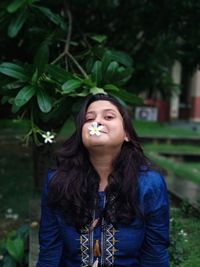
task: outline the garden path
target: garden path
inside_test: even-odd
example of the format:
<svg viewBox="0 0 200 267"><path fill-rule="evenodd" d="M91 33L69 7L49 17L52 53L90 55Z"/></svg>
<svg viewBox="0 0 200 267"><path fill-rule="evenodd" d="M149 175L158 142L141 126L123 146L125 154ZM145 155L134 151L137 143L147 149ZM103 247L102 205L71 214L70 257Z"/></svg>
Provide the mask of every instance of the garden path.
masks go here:
<svg viewBox="0 0 200 267"><path fill-rule="evenodd" d="M186 180L180 177L173 175L169 175L168 177L167 175L166 181L169 192L171 193L180 199L188 201L191 206L200 211L200 187L199 185L192 182L193 181Z"/></svg>

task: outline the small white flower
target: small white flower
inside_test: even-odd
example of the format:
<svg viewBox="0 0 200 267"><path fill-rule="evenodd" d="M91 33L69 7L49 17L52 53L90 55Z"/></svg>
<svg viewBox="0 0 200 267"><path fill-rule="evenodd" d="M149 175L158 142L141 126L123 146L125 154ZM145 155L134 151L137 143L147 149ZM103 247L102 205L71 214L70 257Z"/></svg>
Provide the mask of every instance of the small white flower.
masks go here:
<svg viewBox="0 0 200 267"><path fill-rule="evenodd" d="M89 133L92 137L93 135L100 136L101 132L100 132L103 128L103 126L102 125L98 126L98 123L95 121L88 127Z"/></svg>
<svg viewBox="0 0 200 267"><path fill-rule="evenodd" d="M42 136L45 140L44 139L44 143L49 143L47 142L52 143L53 143L53 139L55 138L55 135L51 134L52 133L48 131L44 134L42 134Z"/></svg>
<svg viewBox="0 0 200 267"><path fill-rule="evenodd" d="M3 260L4 257L1 253L0 256L0 260Z"/></svg>
<svg viewBox="0 0 200 267"><path fill-rule="evenodd" d="M8 210L7 208L7 213L10 214L14 211L10 208Z"/></svg>
<svg viewBox="0 0 200 267"><path fill-rule="evenodd" d="M18 214L13 214L12 218L13 220L17 220L19 216Z"/></svg>
<svg viewBox="0 0 200 267"><path fill-rule="evenodd" d="M188 233L184 232L183 228L181 231L180 229L180 233L179 231L178 235L187 236L187 234Z"/></svg>

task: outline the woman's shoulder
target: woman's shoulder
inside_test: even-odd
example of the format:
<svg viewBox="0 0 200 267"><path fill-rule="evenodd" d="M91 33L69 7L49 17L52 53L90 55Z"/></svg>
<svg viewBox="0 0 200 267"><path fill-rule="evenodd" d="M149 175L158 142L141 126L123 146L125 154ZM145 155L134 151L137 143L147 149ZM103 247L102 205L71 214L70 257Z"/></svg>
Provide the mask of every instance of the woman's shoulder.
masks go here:
<svg viewBox="0 0 200 267"><path fill-rule="evenodd" d="M160 209L161 208L164 210L168 209L168 196L166 184L164 178L158 171L152 170L141 171L138 182L138 193L140 209L141 209L142 213L146 214L150 214L150 213Z"/></svg>
<svg viewBox="0 0 200 267"><path fill-rule="evenodd" d="M151 192L157 193L161 191L165 191L166 189L166 184L164 178L158 171L149 169L142 169L139 174L138 181L138 188L141 194L142 193L153 193Z"/></svg>

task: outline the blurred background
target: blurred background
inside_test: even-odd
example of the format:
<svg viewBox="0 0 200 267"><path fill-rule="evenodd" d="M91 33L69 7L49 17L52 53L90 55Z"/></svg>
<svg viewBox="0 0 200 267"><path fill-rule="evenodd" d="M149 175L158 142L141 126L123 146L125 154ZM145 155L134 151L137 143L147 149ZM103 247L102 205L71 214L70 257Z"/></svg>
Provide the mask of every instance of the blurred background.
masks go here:
<svg viewBox="0 0 200 267"><path fill-rule="evenodd" d="M192 267L200 267L200 246L200 223L199 219L200 209L200 74L199 66L200 60L200 2L195 0L167 0L163 1L137 0L95 0L91 1L85 0L56 0L2 0L0 4L0 201L0 267L35 266L38 250L38 232L40 192L46 172L52 163L54 153L71 134L74 130L74 119L84 98L90 94L107 93L116 97L127 107L133 120L133 124L139 136L146 155L168 172L165 177L169 192L171 219L171 246L169 250L171 266Z"/></svg>

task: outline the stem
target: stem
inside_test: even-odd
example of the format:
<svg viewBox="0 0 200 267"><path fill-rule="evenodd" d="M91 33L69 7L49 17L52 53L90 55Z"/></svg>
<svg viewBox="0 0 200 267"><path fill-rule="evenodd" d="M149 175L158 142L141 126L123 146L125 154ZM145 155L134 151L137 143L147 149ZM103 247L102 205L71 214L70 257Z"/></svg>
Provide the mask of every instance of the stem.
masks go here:
<svg viewBox="0 0 200 267"><path fill-rule="evenodd" d="M72 16L69 7L69 1L65 0L64 3L64 13L67 18L68 18L69 24L68 32L66 40L65 45L64 51L54 60L50 63L53 64L55 64L57 62L62 58L65 57L65 61L66 69L67 71L68 67L67 56L71 59L76 66L86 79L88 79L88 75L87 74L78 62L72 55L69 51L70 42L72 33Z"/></svg>
<svg viewBox="0 0 200 267"><path fill-rule="evenodd" d="M68 52L69 50L70 43L72 31L72 16L70 11L69 6L67 2L68 1L64 1L65 9L66 12L65 13L68 18L69 24L68 28L68 32L66 40L65 49L64 47L64 52Z"/></svg>
<svg viewBox="0 0 200 267"><path fill-rule="evenodd" d="M63 57L66 55L68 55L68 56L73 62L77 67L79 70L83 75L86 79L88 79L88 75L87 74L78 62L71 54L70 52L66 51L65 51L59 55L55 60L51 62L51 64L55 64L57 62Z"/></svg>
<svg viewBox="0 0 200 267"><path fill-rule="evenodd" d="M66 55L66 52L65 51L63 52L54 60L49 64L53 64L52 65L56 63L60 60L60 59Z"/></svg>
<svg viewBox="0 0 200 267"><path fill-rule="evenodd" d="M88 75L87 74L78 62L71 54L71 53L67 51L66 53L71 60L72 60L79 70L83 75L86 79L88 79Z"/></svg>

